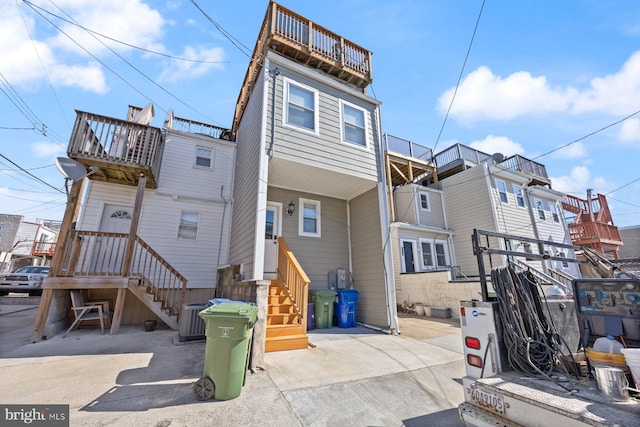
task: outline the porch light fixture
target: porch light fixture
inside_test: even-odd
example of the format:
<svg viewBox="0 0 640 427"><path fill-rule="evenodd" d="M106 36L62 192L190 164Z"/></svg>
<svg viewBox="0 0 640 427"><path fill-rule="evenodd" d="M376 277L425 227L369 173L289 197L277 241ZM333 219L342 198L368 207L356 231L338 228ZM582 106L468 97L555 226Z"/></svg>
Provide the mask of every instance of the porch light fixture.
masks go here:
<svg viewBox="0 0 640 427"><path fill-rule="evenodd" d="M295 210L295 205L292 199L288 205L287 210L288 215L291 216L294 214Z"/></svg>

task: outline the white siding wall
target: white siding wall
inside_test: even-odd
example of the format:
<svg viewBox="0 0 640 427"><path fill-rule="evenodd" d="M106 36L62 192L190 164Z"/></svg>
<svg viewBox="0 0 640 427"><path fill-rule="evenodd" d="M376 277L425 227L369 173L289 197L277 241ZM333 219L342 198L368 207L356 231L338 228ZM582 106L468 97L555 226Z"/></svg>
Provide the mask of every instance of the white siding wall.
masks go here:
<svg viewBox="0 0 640 427"><path fill-rule="evenodd" d="M256 215L258 204L258 191L261 156L262 132L264 123L263 100L264 80L258 79L252 93L238 130L237 137L237 143L236 166L234 182L234 196L230 252L229 263L242 265L246 280L254 278L249 276L253 274L256 232Z"/></svg>
<svg viewBox="0 0 640 427"><path fill-rule="evenodd" d="M631 227L624 227L619 229L624 245L620 247L619 252L620 258L640 258L640 226L633 226Z"/></svg>
<svg viewBox="0 0 640 427"><path fill-rule="evenodd" d="M35 240L37 236L40 225L35 223L27 222L23 221L18 228L15 239L15 247L13 251L13 256L30 256L32 247Z"/></svg>
<svg viewBox="0 0 640 427"><path fill-rule="evenodd" d="M438 228L445 228L445 224L444 211L442 202L441 191L431 188L412 184L399 187L394 190L394 202L396 213L396 220L400 222ZM421 209L420 198L420 193L426 193L428 198L429 210L425 210Z"/></svg>
<svg viewBox="0 0 640 427"><path fill-rule="evenodd" d="M233 144L204 137L169 131L165 146L158 188L154 190L145 190L138 231L138 235L182 274L186 277L190 288L213 288L216 284L216 269L228 263L227 254L229 245L230 205L223 200L230 201L235 149ZM78 228L85 230L98 230L105 204L115 205L133 208L137 187L91 181ZM197 240L178 239L178 229L182 212L199 213ZM212 170L194 168L196 146L206 147L215 150Z"/></svg>
<svg viewBox="0 0 640 427"><path fill-rule="evenodd" d="M390 322L388 313L384 266L383 261L383 246L379 211L378 190L373 189L350 201L352 236L353 265L355 289L359 291L359 300L357 308L358 321L382 327L388 327ZM394 286L390 282L387 286Z"/></svg>
<svg viewBox="0 0 640 427"><path fill-rule="evenodd" d="M477 259L473 253L471 238L474 229L495 230L495 226L491 201L491 193L486 180L484 165L479 165L440 181L444 192L445 207L447 214L448 227L455 232L453 239L456 262L466 276L478 276Z"/></svg>
<svg viewBox="0 0 640 427"><path fill-rule="evenodd" d="M310 289L329 289L328 276L329 271L334 271L338 268L349 270L347 215L347 201L316 195L289 191L277 188L269 187L268 194L268 200L282 203L284 212L282 218L282 235L290 248L311 280ZM298 228L298 216L301 208L298 203L298 197L320 201L321 217L321 238L300 236ZM296 208L294 215L290 216L285 212L290 199L294 201Z"/></svg>
<svg viewBox="0 0 640 427"><path fill-rule="evenodd" d="M381 137L377 133L376 113L377 105L366 102L355 96L349 94L350 88L343 86L345 90L339 90L287 68L293 63L283 61L281 66L272 61L272 67L279 66L280 74L276 80L276 119L274 156L367 179L378 180L375 144ZM319 102L319 134L316 135L289 127L283 126L283 102L285 78L318 90ZM366 110L368 148L365 149L356 145L341 142L340 99ZM270 118L272 89L268 89L269 100L267 104L268 112L266 116ZM267 119L267 134L271 133L271 121Z"/></svg>

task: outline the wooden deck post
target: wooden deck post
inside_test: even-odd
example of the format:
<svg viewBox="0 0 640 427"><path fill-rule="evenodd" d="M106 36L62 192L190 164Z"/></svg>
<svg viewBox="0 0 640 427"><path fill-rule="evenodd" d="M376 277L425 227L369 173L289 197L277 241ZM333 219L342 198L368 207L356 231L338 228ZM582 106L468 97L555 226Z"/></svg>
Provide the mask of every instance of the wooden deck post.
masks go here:
<svg viewBox="0 0 640 427"><path fill-rule="evenodd" d="M69 231L77 213L77 205L82 186L82 180L74 181L67 197L67 202L61 226L56 249L54 254L50 271L50 277L56 277L59 273L63 261L68 239ZM53 295L53 290L44 288L35 322L31 340L34 343L42 340L45 325Z"/></svg>
<svg viewBox="0 0 640 427"><path fill-rule="evenodd" d="M125 251L121 273L124 277L128 276L131 264L131 260L135 243L140 214L146 183L146 176L141 173L138 184L134 206L134 209Z"/></svg>

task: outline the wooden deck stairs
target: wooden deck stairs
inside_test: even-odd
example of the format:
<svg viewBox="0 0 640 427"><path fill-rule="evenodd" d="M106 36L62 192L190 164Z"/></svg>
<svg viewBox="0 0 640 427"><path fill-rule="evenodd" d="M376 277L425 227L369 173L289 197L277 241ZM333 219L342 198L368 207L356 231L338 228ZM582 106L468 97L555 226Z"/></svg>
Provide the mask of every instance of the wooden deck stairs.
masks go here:
<svg viewBox="0 0 640 427"><path fill-rule="evenodd" d="M268 307L266 340L265 351L270 352L301 349L307 348L308 344L308 337L306 334L306 327L301 322L300 315L295 313L294 305L287 289L280 280L273 280L269 288L268 301Z"/></svg>
<svg viewBox="0 0 640 427"><path fill-rule="evenodd" d="M173 307L167 304L160 295L158 290L153 288L149 283L145 283L145 279L141 279L137 281L131 280L129 282L128 290L152 312L170 328L175 331L179 330L179 317L180 313Z"/></svg>

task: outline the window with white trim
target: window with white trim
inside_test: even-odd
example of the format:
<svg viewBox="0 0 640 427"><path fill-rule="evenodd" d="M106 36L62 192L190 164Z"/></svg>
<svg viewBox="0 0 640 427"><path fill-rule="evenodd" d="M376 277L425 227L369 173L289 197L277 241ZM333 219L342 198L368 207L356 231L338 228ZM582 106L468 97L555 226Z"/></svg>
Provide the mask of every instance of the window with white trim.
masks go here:
<svg viewBox="0 0 640 427"><path fill-rule="evenodd" d="M204 168L209 169L213 168L213 149L198 146L196 149L195 166L199 168Z"/></svg>
<svg viewBox="0 0 640 427"><path fill-rule="evenodd" d="M321 237L321 206L320 201L300 198L299 201L299 236L317 237Z"/></svg>
<svg viewBox="0 0 640 427"><path fill-rule="evenodd" d="M443 268L447 266L446 244L441 241L436 241L424 239L420 239L420 247L422 254L422 268L424 269Z"/></svg>
<svg viewBox="0 0 640 427"><path fill-rule="evenodd" d="M419 195L420 209L424 211L430 211L429 194L426 192L419 192Z"/></svg>
<svg viewBox="0 0 640 427"><path fill-rule="evenodd" d="M341 101L342 138L344 142L352 143L363 147L367 147L366 132L366 114L365 110L350 104Z"/></svg>
<svg viewBox="0 0 640 427"><path fill-rule="evenodd" d="M568 262L566 261L561 261L561 266L564 268L568 268L569 266ZM557 257L566 258L566 254L563 252L558 252L556 255Z"/></svg>
<svg viewBox="0 0 640 427"><path fill-rule="evenodd" d="M517 185L513 183L513 187L514 193L516 197L517 206L522 207L526 207L525 203L524 192L522 186Z"/></svg>
<svg viewBox="0 0 640 427"><path fill-rule="evenodd" d="M549 205L553 221L557 223L559 223L559 216L556 204L554 203L550 203Z"/></svg>
<svg viewBox="0 0 640 427"><path fill-rule="evenodd" d="M496 179L495 181L500 200L503 203L508 203L508 199L506 185L504 181L498 180Z"/></svg>
<svg viewBox="0 0 640 427"><path fill-rule="evenodd" d="M189 212L182 212L181 215L178 232L178 238L188 240L196 240L197 236L199 221L199 213Z"/></svg>
<svg viewBox="0 0 640 427"><path fill-rule="evenodd" d="M318 92L310 88L297 84L285 79L286 89L285 110L285 124L297 128L317 133L318 113Z"/></svg>
<svg viewBox="0 0 640 427"><path fill-rule="evenodd" d="M538 214L538 215L541 220L545 220L546 218L543 204L541 200L535 199L535 204Z"/></svg>

